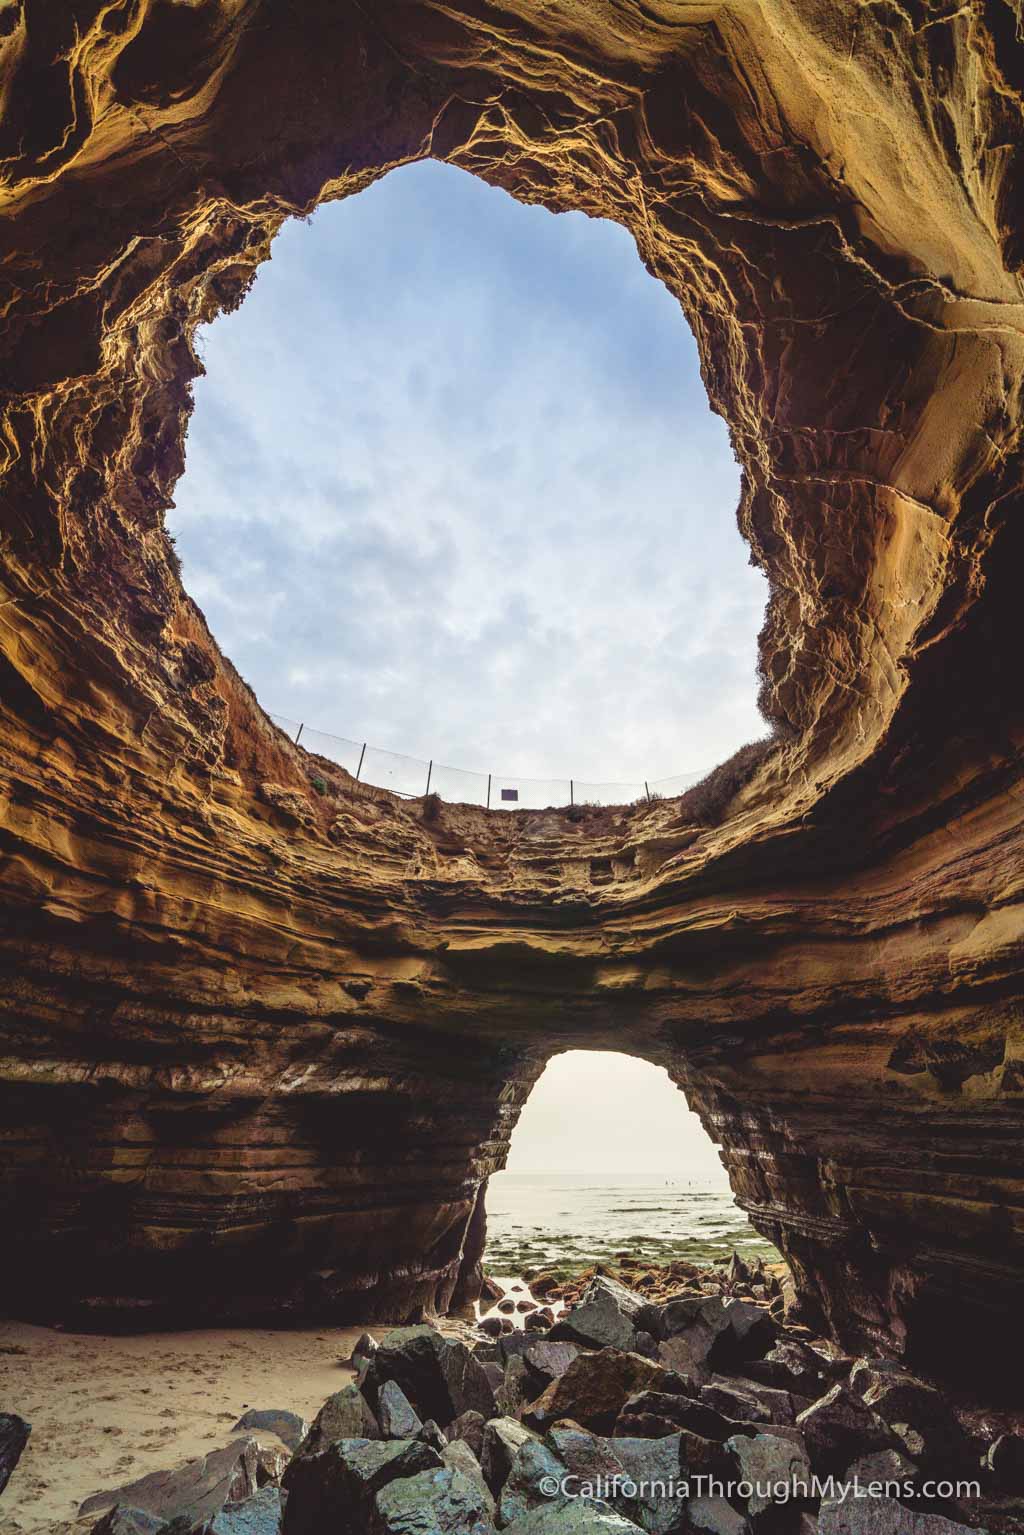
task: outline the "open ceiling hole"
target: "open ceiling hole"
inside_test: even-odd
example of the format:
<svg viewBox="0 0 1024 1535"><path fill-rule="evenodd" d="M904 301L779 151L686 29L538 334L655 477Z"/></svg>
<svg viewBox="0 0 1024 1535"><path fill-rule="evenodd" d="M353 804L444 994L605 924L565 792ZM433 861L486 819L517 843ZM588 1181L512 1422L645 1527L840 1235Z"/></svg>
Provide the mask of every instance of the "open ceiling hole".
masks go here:
<svg viewBox="0 0 1024 1535"><path fill-rule="evenodd" d="M269 712L306 725L303 743L355 768L319 731L370 744L363 779L422 794L421 769L387 763L384 751L495 775L493 804L523 775L541 779L539 805L568 801L562 778L584 782L576 797L622 802L645 780L675 793L765 728L755 706L756 639L768 589L734 523L740 480L723 422L710 413L693 340L677 302L639 263L631 236L614 224L528 207L453 167L427 162L397 170L358 197L321 207L308 229L296 221L284 229L240 312L219 318L200 338L208 375L198 383L186 467L168 523L182 557L184 581L227 651ZM481 799L479 784L437 772L433 784L445 798ZM528 788L506 800L531 804Z"/></svg>

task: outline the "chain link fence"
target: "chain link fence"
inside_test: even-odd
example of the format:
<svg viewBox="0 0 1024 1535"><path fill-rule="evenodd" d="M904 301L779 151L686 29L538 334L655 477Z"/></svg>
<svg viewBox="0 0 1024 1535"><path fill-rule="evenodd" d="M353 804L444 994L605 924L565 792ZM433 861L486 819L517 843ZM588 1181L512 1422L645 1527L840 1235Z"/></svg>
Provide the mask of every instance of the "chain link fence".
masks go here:
<svg viewBox="0 0 1024 1535"><path fill-rule="evenodd" d="M678 796L702 778L703 773L687 773L650 781L596 783L572 779L538 779L500 773L478 773L392 752L319 731L284 716L269 713L269 718L294 741L310 752L330 760L349 772L357 781L413 799L436 793L442 800L495 809L543 809L585 804L611 806Z"/></svg>

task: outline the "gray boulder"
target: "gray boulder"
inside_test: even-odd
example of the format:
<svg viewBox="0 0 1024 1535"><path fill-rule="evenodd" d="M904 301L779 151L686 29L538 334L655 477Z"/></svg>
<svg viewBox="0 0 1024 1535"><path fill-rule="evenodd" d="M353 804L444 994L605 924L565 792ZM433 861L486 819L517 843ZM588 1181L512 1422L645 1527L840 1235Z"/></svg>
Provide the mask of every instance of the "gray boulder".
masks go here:
<svg viewBox="0 0 1024 1535"><path fill-rule="evenodd" d="M523 1331L516 1330L500 1338L497 1345L500 1361L506 1366L511 1358L517 1355L524 1355L537 1341L536 1336Z"/></svg>
<svg viewBox="0 0 1024 1535"><path fill-rule="evenodd" d="M572 1476L578 1479L573 1488L577 1491L583 1483L595 1488L604 1485L614 1478L624 1475L623 1462L615 1455L615 1442L569 1423L562 1423L548 1430L545 1441Z"/></svg>
<svg viewBox="0 0 1024 1535"><path fill-rule="evenodd" d="M441 1467L390 1483L378 1494L368 1529L372 1535L494 1535L494 1525L489 1515L483 1492L478 1485L456 1469Z"/></svg>
<svg viewBox="0 0 1024 1535"><path fill-rule="evenodd" d="M332 1442L321 1451L292 1462L287 1477L288 1496L282 1535L321 1535L328 1529L335 1535L365 1535L375 1497L382 1488L399 1478L413 1478L419 1473L439 1468L442 1460L434 1449L418 1441L377 1441L351 1439Z"/></svg>
<svg viewBox="0 0 1024 1535"><path fill-rule="evenodd" d="M506 1527L504 1535L644 1535L641 1527L632 1521L610 1510L600 1510L581 1501L568 1502L554 1502L548 1506L530 1511Z"/></svg>
<svg viewBox="0 0 1024 1535"><path fill-rule="evenodd" d="M449 1469L458 1470L470 1480L477 1483L482 1493L486 1510L493 1521L496 1506L494 1498L486 1484L480 1462L468 1444L462 1440L456 1440L449 1443L441 1452L442 1461Z"/></svg>
<svg viewBox="0 0 1024 1535"><path fill-rule="evenodd" d="M448 1445L447 1437L436 1422L432 1419L428 1419L420 1428L415 1437L422 1442L432 1447L439 1453Z"/></svg>
<svg viewBox="0 0 1024 1535"><path fill-rule="evenodd" d="M243 1501L256 1493L257 1442L247 1437L171 1471L158 1471L114 1490L93 1495L80 1504L78 1516L105 1513L118 1505L158 1517L166 1522L179 1520L181 1535L190 1530L199 1530L219 1513L226 1503Z"/></svg>
<svg viewBox="0 0 1024 1535"><path fill-rule="evenodd" d="M468 1410L480 1411L486 1419L495 1413L494 1393L482 1365L466 1345L459 1341L443 1337L434 1327L423 1325L392 1330L382 1339L367 1369L365 1390L371 1405L376 1406L379 1391L389 1379L398 1384L422 1420L433 1419L439 1423L447 1423Z"/></svg>
<svg viewBox="0 0 1024 1535"><path fill-rule="evenodd" d="M700 1401L720 1414L738 1421L768 1423L772 1421L772 1411L754 1395L753 1387L744 1390L737 1382L714 1381L702 1387L700 1393ZM788 1421L794 1421L791 1408Z"/></svg>
<svg viewBox="0 0 1024 1535"><path fill-rule="evenodd" d="M939 1515L916 1510L892 1499L882 1497L823 1502L819 1511L818 1527L819 1535L984 1535L984 1533Z"/></svg>
<svg viewBox="0 0 1024 1535"><path fill-rule="evenodd" d="M810 1497L811 1466L803 1446L787 1438L782 1438L769 1433L760 1433L752 1436L736 1435L725 1442L725 1448L732 1457L737 1481L748 1481L754 1484L754 1491L747 1503L747 1513L753 1518L775 1504L786 1507L795 1501L805 1500ZM791 1489L787 1492L780 1491L784 1487ZM770 1489L780 1489L776 1495Z"/></svg>
<svg viewBox="0 0 1024 1535"><path fill-rule="evenodd" d="M840 1383L818 1401L797 1416L796 1427L803 1434L812 1468L820 1476L839 1475L855 1460L864 1455L895 1447L894 1437L885 1422L844 1384Z"/></svg>
<svg viewBox="0 0 1024 1535"><path fill-rule="evenodd" d="M553 1490L569 1475L568 1468L546 1443L531 1437L521 1445L514 1458L498 1499L498 1526L503 1527L534 1508L541 1507L551 1501Z"/></svg>
<svg viewBox="0 0 1024 1535"><path fill-rule="evenodd" d="M379 1426L359 1387L352 1383L330 1397L320 1409L309 1430L294 1453L299 1458L318 1453L335 1441L351 1439L380 1440L381 1434ZM283 1485L288 1486L287 1474Z"/></svg>
<svg viewBox="0 0 1024 1535"><path fill-rule="evenodd" d="M0 1493L4 1490L24 1450L31 1432L31 1425L18 1415L9 1413L0 1413Z"/></svg>
<svg viewBox="0 0 1024 1535"><path fill-rule="evenodd" d="M750 1522L720 1495L694 1496L686 1502L685 1510L689 1528L700 1535L749 1535Z"/></svg>
<svg viewBox="0 0 1024 1535"><path fill-rule="evenodd" d="M608 1276L597 1276L588 1287L580 1301L551 1328L549 1336L553 1341L568 1340L598 1348L610 1347L629 1352L635 1349L637 1327L636 1318L646 1304L643 1298Z"/></svg>
<svg viewBox="0 0 1024 1535"><path fill-rule="evenodd" d="M390 1380L385 1382L378 1393L377 1416L381 1431L385 1439L413 1439L418 1436L423 1426L420 1418L397 1382Z"/></svg>
<svg viewBox="0 0 1024 1535"><path fill-rule="evenodd" d="M147 1513L142 1510L122 1505L117 1505L104 1514L91 1530L89 1535L155 1535L166 1527L166 1523L161 1517Z"/></svg>
<svg viewBox="0 0 1024 1535"><path fill-rule="evenodd" d="M620 1496L626 1507L621 1510L636 1521L650 1535L675 1535L686 1527L682 1522L684 1506L680 1498L671 1488L671 1484L682 1482L681 1461L681 1436L677 1434L657 1439L615 1439L610 1446L622 1464L626 1479Z"/></svg>
<svg viewBox="0 0 1024 1535"><path fill-rule="evenodd" d="M888 1484L898 1483L903 1484L914 1482L919 1472L918 1466L900 1450L890 1449L875 1452L857 1459L847 1467L843 1477L844 1482L856 1481L862 1486L869 1486L873 1483Z"/></svg>
<svg viewBox="0 0 1024 1535"><path fill-rule="evenodd" d="M309 1432L309 1424L299 1415L286 1410L278 1409L257 1410L253 1409L244 1413L233 1426L231 1432L265 1432L272 1433L294 1452Z"/></svg>
<svg viewBox="0 0 1024 1535"><path fill-rule="evenodd" d="M494 1495L498 1496L519 1450L526 1442L537 1439L538 1435L515 1418L509 1417L498 1417L487 1422L483 1433L480 1460L485 1481Z"/></svg>
<svg viewBox="0 0 1024 1535"><path fill-rule="evenodd" d="M582 1350L578 1344L569 1340L557 1341L546 1339L533 1343L522 1356L529 1376L539 1392L553 1380L561 1376Z"/></svg>
<svg viewBox="0 0 1024 1535"><path fill-rule="evenodd" d="M503 1383L495 1393L495 1410L504 1415L510 1416L519 1413L536 1394L524 1357L519 1355L513 1355L506 1366Z"/></svg>
<svg viewBox="0 0 1024 1535"><path fill-rule="evenodd" d="M635 1394L628 1399L621 1410L613 1431L615 1437L652 1437L646 1431L646 1426L653 1423L669 1424L661 1431L664 1435L683 1428L707 1439L723 1441L740 1430L740 1421L725 1415L706 1403L662 1391L646 1390Z"/></svg>
<svg viewBox="0 0 1024 1535"><path fill-rule="evenodd" d="M372 1357L378 1347L376 1339L366 1331L360 1335L354 1345L348 1363L358 1370L362 1369Z"/></svg>
<svg viewBox="0 0 1024 1535"><path fill-rule="evenodd" d="M478 1461L481 1459L486 1421L481 1413L470 1411L461 1415L446 1427L445 1433L449 1443L461 1441L467 1444Z"/></svg>
<svg viewBox="0 0 1024 1535"><path fill-rule="evenodd" d="M936 1389L911 1376L887 1372L858 1372L852 1372L865 1405L887 1423L901 1449L926 1470L944 1473L973 1468L975 1461L970 1443L943 1395Z"/></svg>
<svg viewBox="0 0 1024 1535"><path fill-rule="evenodd" d="M266 1486L245 1502L227 1504L207 1527L206 1535L279 1535L283 1507L282 1496L278 1487Z"/></svg>

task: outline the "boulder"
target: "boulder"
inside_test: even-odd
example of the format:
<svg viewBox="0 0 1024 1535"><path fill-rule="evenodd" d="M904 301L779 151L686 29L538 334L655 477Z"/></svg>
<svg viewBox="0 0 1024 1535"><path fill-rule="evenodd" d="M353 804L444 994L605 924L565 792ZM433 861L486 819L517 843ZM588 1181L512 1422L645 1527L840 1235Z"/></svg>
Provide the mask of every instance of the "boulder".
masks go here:
<svg viewBox="0 0 1024 1535"><path fill-rule="evenodd" d="M449 1443L461 1441L467 1444L479 1462L482 1452L484 1432L486 1421L481 1413L470 1411L462 1414L446 1427L445 1433Z"/></svg>
<svg viewBox="0 0 1024 1535"><path fill-rule="evenodd" d="M542 1307L528 1315L524 1324L525 1329L546 1330L554 1324L555 1318L553 1311L548 1307Z"/></svg>
<svg viewBox="0 0 1024 1535"><path fill-rule="evenodd" d="M568 1468L547 1444L534 1437L523 1442L516 1453L498 1497L498 1525L502 1528L533 1508L540 1507L551 1501L552 1490L569 1475Z"/></svg>
<svg viewBox="0 0 1024 1535"><path fill-rule="evenodd" d="M118 1504L106 1512L90 1530L90 1535L157 1535L166 1528L166 1521L159 1516L148 1513L140 1509Z"/></svg>
<svg viewBox="0 0 1024 1535"><path fill-rule="evenodd" d="M787 1507L792 1501L810 1498L811 1466L804 1447L790 1440L767 1433L759 1433L752 1436L738 1435L726 1440L725 1447L733 1460L736 1481L748 1481L754 1484L754 1491L747 1501L747 1512L753 1518L775 1504ZM781 1489L778 1494L771 1492L773 1488Z"/></svg>
<svg viewBox="0 0 1024 1535"><path fill-rule="evenodd" d="M601 1510L577 1500L570 1502L557 1501L533 1510L517 1519L505 1528L504 1535L644 1535L641 1527L632 1521L612 1511Z"/></svg>
<svg viewBox="0 0 1024 1535"><path fill-rule="evenodd" d="M709 1357L711 1363L720 1368L732 1362L756 1360L772 1348L778 1338L778 1327L765 1307L753 1301L735 1299L724 1302L725 1328L718 1333Z"/></svg>
<svg viewBox="0 0 1024 1535"><path fill-rule="evenodd" d="M502 1337L498 1343L498 1351L500 1360L503 1364L507 1365L511 1358L518 1355L524 1355L538 1340L524 1331L515 1330Z"/></svg>
<svg viewBox="0 0 1024 1535"><path fill-rule="evenodd" d="M665 1373L658 1365L636 1354L606 1348L596 1353L581 1354L524 1410L524 1416L534 1427L545 1428L562 1418L569 1418L598 1432L610 1432L623 1406L629 1397L644 1389L659 1389Z"/></svg>
<svg viewBox="0 0 1024 1535"><path fill-rule="evenodd" d="M530 1379L535 1382L538 1391L543 1389L554 1380L560 1377L581 1352L580 1346L574 1342L545 1339L532 1343L522 1356Z"/></svg>
<svg viewBox="0 0 1024 1535"><path fill-rule="evenodd" d="M106 1512L118 1505L156 1516L166 1522L180 1521L180 1535L199 1529L218 1514L227 1502L241 1502L256 1493L257 1442L252 1438L244 1438L173 1470L155 1472L112 1491L95 1494L79 1505L78 1517Z"/></svg>
<svg viewBox="0 0 1024 1535"><path fill-rule="evenodd" d="M772 1421L772 1414L769 1408L755 1397L752 1385L749 1390L744 1390L735 1382L716 1381L701 1387L700 1401L722 1415L746 1422L767 1423ZM790 1407L788 1421L793 1422L793 1415Z"/></svg>
<svg viewBox="0 0 1024 1535"><path fill-rule="evenodd" d="M256 1479L257 1489L269 1485L280 1485L285 1470L291 1459L289 1452L282 1447L260 1445L257 1450L256 1467Z"/></svg>
<svg viewBox="0 0 1024 1535"><path fill-rule="evenodd" d="M448 1445L447 1437L434 1420L428 1419L421 1427L415 1437L422 1442L432 1447L439 1453Z"/></svg>
<svg viewBox="0 0 1024 1535"><path fill-rule="evenodd" d="M835 1368L812 1348L800 1341L783 1339L767 1352L763 1360L750 1361L745 1372L753 1380L817 1400L835 1382Z"/></svg>
<svg viewBox="0 0 1024 1535"><path fill-rule="evenodd" d="M750 1527L749 1521L720 1495L703 1495L694 1497L686 1501L685 1512L688 1528L699 1535L749 1535Z"/></svg>
<svg viewBox="0 0 1024 1535"><path fill-rule="evenodd" d="M493 1316L489 1316L482 1319L478 1324L479 1330L490 1337L496 1338L500 1336L503 1330L500 1318Z"/></svg>
<svg viewBox="0 0 1024 1535"><path fill-rule="evenodd" d="M494 1526L488 1511L484 1489L457 1469L442 1467L391 1482L378 1493L368 1528L370 1535L494 1535ZM364 1524L359 1535L366 1535L367 1528ZM335 1527L329 1535L338 1535Z"/></svg>
<svg viewBox="0 0 1024 1535"><path fill-rule="evenodd" d="M381 1387L378 1394L377 1417L384 1439L405 1440L417 1438L424 1425L397 1382L388 1379Z"/></svg>
<svg viewBox="0 0 1024 1535"><path fill-rule="evenodd" d="M975 1467L976 1461L969 1441L943 1395L936 1389L910 1375L866 1371L852 1373L865 1405L887 1423L900 1447L925 1470L946 1474Z"/></svg>
<svg viewBox="0 0 1024 1535"><path fill-rule="evenodd" d="M636 1317L645 1304L643 1298L608 1276L600 1275L591 1282L580 1301L556 1322L549 1333L553 1340L569 1340L600 1349L608 1347L629 1351L633 1349L636 1337Z"/></svg>
<svg viewBox="0 0 1024 1535"><path fill-rule="evenodd" d="M537 1388L531 1380L523 1356L513 1355L506 1366L503 1383L495 1393L495 1410L501 1414L512 1416L519 1414L528 1402L534 1398Z"/></svg>
<svg viewBox="0 0 1024 1535"><path fill-rule="evenodd" d="M17 1414L0 1413L0 1494L4 1490L24 1450L31 1432L31 1425Z"/></svg>
<svg viewBox="0 0 1024 1535"><path fill-rule="evenodd" d="M483 1496L485 1507L489 1516L493 1520L496 1506L494 1498L486 1483L479 1460L467 1443L462 1440L455 1440L447 1445L441 1452L441 1457L445 1466L458 1470L465 1476L478 1484Z"/></svg>
<svg viewBox="0 0 1024 1535"><path fill-rule="evenodd" d="M661 1391L644 1391L631 1396L623 1406L613 1431L615 1437L650 1437L639 1430L631 1431L630 1426L633 1422L654 1420L669 1423L668 1434L684 1428L705 1438L723 1441L740 1429L739 1421L726 1416L704 1403Z"/></svg>
<svg viewBox="0 0 1024 1535"><path fill-rule="evenodd" d="M890 1449L875 1452L857 1459L847 1467L843 1477L844 1482L856 1482L863 1486L869 1486L873 1483L913 1483L918 1475L919 1467L901 1451L896 1449ZM898 1495L887 1491L887 1495Z"/></svg>
<svg viewBox="0 0 1024 1535"><path fill-rule="evenodd" d="M623 1464L615 1454L614 1442L598 1436L567 1420L556 1424L546 1435L545 1441L578 1481L573 1488L577 1491L580 1484L587 1483L593 1486L624 1474Z"/></svg>
<svg viewBox="0 0 1024 1535"><path fill-rule="evenodd" d="M219 1512L208 1526L204 1535L279 1535L283 1507L281 1490L277 1487L267 1486L245 1501L228 1504Z"/></svg>
<svg viewBox="0 0 1024 1535"><path fill-rule="evenodd" d="M387 1380L396 1381L423 1421L429 1418L446 1423L468 1410L480 1411L485 1417L493 1416L495 1410L494 1393L481 1364L463 1342L443 1337L434 1327L423 1325L394 1329L382 1339L368 1367L365 1385L368 1399L374 1406L380 1389Z"/></svg>
<svg viewBox="0 0 1024 1535"><path fill-rule="evenodd" d="M359 1387L355 1383L351 1383L327 1399L317 1414L309 1430L295 1452L296 1459L318 1453L330 1443L345 1439L379 1440L381 1436L379 1425ZM289 1485L286 1476L284 1486Z"/></svg>
<svg viewBox="0 0 1024 1535"><path fill-rule="evenodd" d="M1024 1496L1024 1435L1017 1433L1004 1433L994 1440L986 1453L985 1462L1000 1490L1012 1496Z"/></svg>
<svg viewBox="0 0 1024 1535"><path fill-rule="evenodd" d="M656 1439L618 1439L613 1444L614 1455L621 1461L626 1480L620 1496L627 1505L625 1511L650 1535L674 1535L683 1528L680 1521L684 1506L673 1485L682 1482L682 1435L676 1434Z"/></svg>
<svg viewBox="0 0 1024 1535"><path fill-rule="evenodd" d="M504 1385L505 1372L502 1366L496 1362L482 1361L484 1374L493 1391L497 1390Z"/></svg>
<svg viewBox="0 0 1024 1535"><path fill-rule="evenodd" d="M359 1370L370 1360L377 1349L377 1340L367 1332L363 1332L357 1340L352 1349L349 1361L350 1365Z"/></svg>
<svg viewBox="0 0 1024 1535"><path fill-rule="evenodd" d="M796 1427L803 1434L812 1468L818 1476L839 1475L855 1460L866 1454L894 1447L894 1437L885 1422L876 1414L845 1383L841 1383L797 1416Z"/></svg>
<svg viewBox="0 0 1024 1535"><path fill-rule="evenodd" d="M818 1522L819 1535L984 1535L978 1530L933 1513L923 1512L886 1497L849 1498L841 1502L832 1500L823 1502L819 1511Z"/></svg>
<svg viewBox="0 0 1024 1535"><path fill-rule="evenodd" d="M516 1455L523 1444L538 1437L533 1431L512 1417L499 1417L487 1422L483 1434L480 1461L485 1481L495 1497L499 1495Z"/></svg>
<svg viewBox="0 0 1024 1535"><path fill-rule="evenodd" d="M233 1426L231 1432L267 1432L273 1434L292 1451L296 1451L309 1431L309 1424L299 1415L283 1409L271 1409L261 1410L253 1409L244 1413Z"/></svg>
<svg viewBox="0 0 1024 1535"><path fill-rule="evenodd" d="M413 1478L419 1473L437 1469L442 1464L437 1451L418 1441L393 1441L346 1439L329 1443L325 1448L291 1463L286 1480L288 1496L282 1535L321 1535L328 1529L332 1535L365 1535L376 1493L397 1478Z"/></svg>

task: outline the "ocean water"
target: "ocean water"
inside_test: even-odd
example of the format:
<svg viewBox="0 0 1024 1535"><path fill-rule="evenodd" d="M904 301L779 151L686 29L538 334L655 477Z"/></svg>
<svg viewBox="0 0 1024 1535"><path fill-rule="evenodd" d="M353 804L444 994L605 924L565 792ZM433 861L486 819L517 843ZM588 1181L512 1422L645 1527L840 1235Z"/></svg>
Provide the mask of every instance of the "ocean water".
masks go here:
<svg viewBox="0 0 1024 1535"><path fill-rule="evenodd" d="M494 1276L520 1275L528 1267L578 1268L624 1254L661 1264L679 1257L700 1264L728 1258L735 1248L745 1257L762 1256L767 1262L779 1259L777 1249L755 1232L728 1188L649 1174L521 1174L502 1172L491 1177L486 1202L488 1225L485 1267Z"/></svg>

